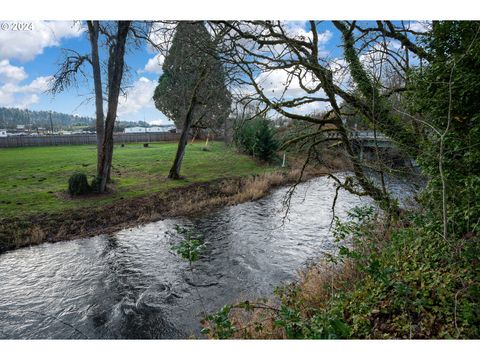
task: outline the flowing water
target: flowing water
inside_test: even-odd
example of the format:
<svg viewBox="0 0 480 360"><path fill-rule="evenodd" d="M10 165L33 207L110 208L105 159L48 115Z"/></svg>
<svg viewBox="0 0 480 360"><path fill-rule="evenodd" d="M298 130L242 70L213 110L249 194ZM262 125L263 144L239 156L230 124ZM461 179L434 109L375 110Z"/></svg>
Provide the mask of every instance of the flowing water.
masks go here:
<svg viewBox="0 0 480 360"><path fill-rule="evenodd" d="M124 230L114 234L19 249L0 255L0 338L96 338L182 338L200 335L200 320L205 312L214 312L224 305L236 301L270 296L275 287L296 279L299 270L309 262L334 249L329 230L332 217L331 208L335 192L333 182L323 176L299 185L293 197L287 219L282 203L289 187L278 188L270 195L260 200L222 208L196 218L168 219ZM180 241L175 226L186 226L206 241L206 249L192 267L171 249ZM347 211L355 206L371 203L371 200L340 191L335 213L343 219ZM390 182L389 187L402 200L412 193L411 185L396 180Z"/></svg>

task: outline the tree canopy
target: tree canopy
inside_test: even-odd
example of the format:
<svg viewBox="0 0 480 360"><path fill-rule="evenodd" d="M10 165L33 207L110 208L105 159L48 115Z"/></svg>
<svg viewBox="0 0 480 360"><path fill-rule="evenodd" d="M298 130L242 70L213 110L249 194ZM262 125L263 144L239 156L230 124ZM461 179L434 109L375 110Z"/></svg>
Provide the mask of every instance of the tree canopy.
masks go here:
<svg viewBox="0 0 480 360"><path fill-rule="evenodd" d="M226 84L225 72L222 64L217 57L215 44L203 23L199 22L179 22L170 48L163 64L163 71L153 97L156 107L172 120L178 128L183 128L184 122L195 87L201 76L201 72L205 70L205 78L197 89L197 99L193 115L192 127L207 128L218 128L230 114L231 96Z"/></svg>
<svg viewBox="0 0 480 360"><path fill-rule="evenodd" d="M433 23L432 31L424 37L426 51L429 55L430 61L428 65L415 71L412 77L409 98L410 112L421 118L424 134L418 159L423 171L430 179L427 189L423 194L428 203L428 208L437 213L444 213L450 232L465 233L474 229L480 218L480 104L478 100L480 96L480 22L442 21Z"/></svg>

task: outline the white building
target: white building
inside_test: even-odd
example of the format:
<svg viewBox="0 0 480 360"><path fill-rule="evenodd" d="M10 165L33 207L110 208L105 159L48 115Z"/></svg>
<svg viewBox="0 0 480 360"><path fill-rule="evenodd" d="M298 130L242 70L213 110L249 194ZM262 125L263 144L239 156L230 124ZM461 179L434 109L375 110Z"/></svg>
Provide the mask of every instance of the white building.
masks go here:
<svg viewBox="0 0 480 360"><path fill-rule="evenodd" d="M132 127L126 128L124 129L124 133L149 133L168 132L175 129L176 129L174 125L157 125L159 126L147 127Z"/></svg>
<svg viewBox="0 0 480 360"><path fill-rule="evenodd" d="M7 130L3 129L0 129L0 137L7 137Z"/></svg>
<svg viewBox="0 0 480 360"><path fill-rule="evenodd" d="M176 129L177 128L173 125L157 125L159 126L155 126L148 128L147 127L147 132L168 132L168 131Z"/></svg>
<svg viewBox="0 0 480 360"><path fill-rule="evenodd" d="M128 127L130 128L125 128L124 131L126 133L143 133L147 132L145 127Z"/></svg>

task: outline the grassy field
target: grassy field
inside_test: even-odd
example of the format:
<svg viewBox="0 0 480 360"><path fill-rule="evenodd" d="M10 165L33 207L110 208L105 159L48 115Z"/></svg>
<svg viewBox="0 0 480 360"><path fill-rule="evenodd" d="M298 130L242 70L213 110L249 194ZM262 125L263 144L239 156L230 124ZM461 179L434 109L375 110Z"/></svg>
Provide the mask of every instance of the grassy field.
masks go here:
<svg viewBox="0 0 480 360"><path fill-rule="evenodd" d="M237 153L234 148L229 148L220 142L212 142L209 146L210 151L202 151L203 143L188 145L182 168L183 180L171 181L166 178L175 155L177 143L151 143L147 149L140 144L128 144L124 147L115 146L112 173L114 193L108 195L70 200L66 194L68 177L76 171L85 172L91 179L95 173L96 161L96 149L94 145L35 147L0 149L0 217L6 218L16 216L22 217L42 213L57 213L67 209L96 206L112 203L119 199L126 199L163 191L197 182L202 182L220 178L264 173L270 169L255 163L251 158Z"/></svg>

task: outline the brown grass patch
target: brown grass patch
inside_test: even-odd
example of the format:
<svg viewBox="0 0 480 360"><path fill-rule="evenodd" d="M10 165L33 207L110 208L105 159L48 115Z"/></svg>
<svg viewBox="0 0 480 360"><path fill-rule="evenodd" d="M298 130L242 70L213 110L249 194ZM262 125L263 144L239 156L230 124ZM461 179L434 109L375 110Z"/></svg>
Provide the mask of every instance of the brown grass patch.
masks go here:
<svg viewBox="0 0 480 360"><path fill-rule="evenodd" d="M258 176L252 178L248 178L244 181L242 183L236 194L231 199L230 203L239 203L248 201L252 201L260 198L266 195L270 188L286 183L287 177L283 173L275 172L273 173L268 173Z"/></svg>

